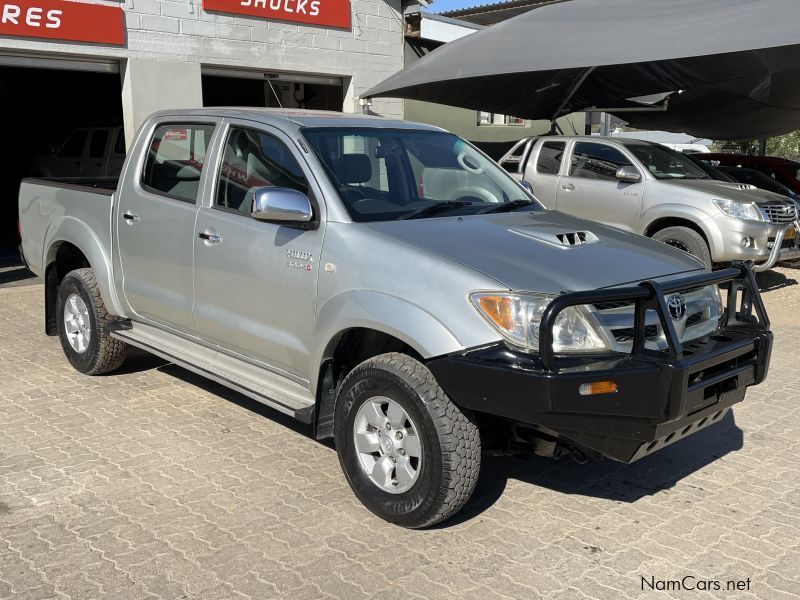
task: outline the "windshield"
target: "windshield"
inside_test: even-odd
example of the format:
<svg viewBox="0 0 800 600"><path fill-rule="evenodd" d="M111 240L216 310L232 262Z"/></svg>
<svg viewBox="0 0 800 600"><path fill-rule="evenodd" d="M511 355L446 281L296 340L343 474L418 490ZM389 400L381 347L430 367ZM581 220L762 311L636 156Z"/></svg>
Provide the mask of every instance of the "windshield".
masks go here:
<svg viewBox="0 0 800 600"><path fill-rule="evenodd" d="M367 128L304 128L303 134L326 169L352 219L359 222L474 214L508 210L528 210L541 208L532 196L495 163L467 142L452 134L434 131Z"/></svg>
<svg viewBox="0 0 800 600"><path fill-rule="evenodd" d="M683 154L660 145L640 144L629 144L626 148L635 155L651 173L657 179L706 179L710 178L706 173Z"/></svg>

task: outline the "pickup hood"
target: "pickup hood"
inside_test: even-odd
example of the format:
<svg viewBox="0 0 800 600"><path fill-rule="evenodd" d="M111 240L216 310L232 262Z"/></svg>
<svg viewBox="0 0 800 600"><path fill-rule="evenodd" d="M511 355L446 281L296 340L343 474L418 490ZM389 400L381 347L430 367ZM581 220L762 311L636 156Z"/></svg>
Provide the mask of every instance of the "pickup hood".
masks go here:
<svg viewBox="0 0 800 600"><path fill-rule="evenodd" d="M660 184L707 193L716 198L747 202L755 202L759 204L792 203L785 196L769 191L756 188L748 188L747 184L743 184L714 180L677 180L659 180Z"/></svg>
<svg viewBox="0 0 800 600"><path fill-rule="evenodd" d="M487 275L512 290L557 294L562 292L593 289L664 277L704 269L699 262L681 251L647 238L596 223L575 218L556 211L536 211L493 215L480 215L371 223L370 227L374 230L452 260ZM559 239L559 235L586 232L585 243L566 245Z"/></svg>

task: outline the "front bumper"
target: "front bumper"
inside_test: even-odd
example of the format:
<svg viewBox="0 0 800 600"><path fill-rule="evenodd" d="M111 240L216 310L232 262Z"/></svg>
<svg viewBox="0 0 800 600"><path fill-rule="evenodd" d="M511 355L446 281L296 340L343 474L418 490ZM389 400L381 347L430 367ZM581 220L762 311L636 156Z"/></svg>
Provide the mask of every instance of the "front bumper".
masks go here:
<svg viewBox="0 0 800 600"><path fill-rule="evenodd" d="M731 262L751 260L755 263L753 270L757 272L771 269L777 262L800 260L800 224L798 220L784 224L756 222L730 218L714 221L721 231L721 246L713 252L714 260L720 262ZM747 246L741 245L746 238L751 240L751 244Z"/></svg>
<svg viewBox="0 0 800 600"><path fill-rule="evenodd" d="M571 444L619 461L632 462L720 420L733 405L743 400L746 388L763 381L768 371L772 342L769 322L749 268L744 266L682 280L663 286L650 282L620 291L615 297L636 299L638 311L663 305L664 294L701 283L728 283L729 297L741 299L741 307L731 298L724 323L713 335L681 345L667 326L669 349L662 352L644 349L643 343L635 343L631 354L616 354L604 357L558 357L544 350L540 356L518 353L501 344L436 359L427 365L450 398L462 407L532 425ZM606 298L613 290L565 294L556 299L543 317L542 327L551 329L559 312L568 306L588 303L587 298ZM613 380L618 385L617 393L585 396L579 392L581 384ZM668 315L665 307L656 309ZM645 298L641 290L650 291Z"/></svg>

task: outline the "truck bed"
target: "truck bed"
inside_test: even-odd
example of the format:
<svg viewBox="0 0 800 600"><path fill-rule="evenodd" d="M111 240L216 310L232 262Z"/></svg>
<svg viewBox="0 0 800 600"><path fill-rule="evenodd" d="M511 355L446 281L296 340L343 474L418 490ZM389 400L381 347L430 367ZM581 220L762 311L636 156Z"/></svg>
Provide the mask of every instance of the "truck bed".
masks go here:
<svg viewBox="0 0 800 600"><path fill-rule="evenodd" d="M76 189L89 191L93 193L99 193L107 195L111 194L116 190L118 182L118 178L114 177L102 178L83 178L65 177L63 178L52 177L48 178L27 178L22 181L39 185L43 185L68 189Z"/></svg>
<svg viewBox="0 0 800 600"><path fill-rule="evenodd" d="M56 239L71 241L81 247L94 247L106 254L111 248L111 224L112 196L116 189L117 178L28 178L21 182L19 194L19 217L23 243L21 249L30 270L40 276L44 276L45 250L51 248L51 240Z"/></svg>

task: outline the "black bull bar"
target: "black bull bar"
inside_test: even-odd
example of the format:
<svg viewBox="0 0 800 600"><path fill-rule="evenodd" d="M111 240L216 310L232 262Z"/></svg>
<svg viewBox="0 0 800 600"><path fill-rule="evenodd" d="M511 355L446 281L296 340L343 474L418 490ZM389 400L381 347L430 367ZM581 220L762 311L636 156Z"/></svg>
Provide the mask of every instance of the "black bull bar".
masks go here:
<svg viewBox="0 0 800 600"><path fill-rule="evenodd" d="M770 324L750 263L743 263L727 269L676 280L663 284L648 280L636 286L578 292L569 292L556 297L544 311L540 326L540 355L544 370L553 371L557 369L557 360L553 347L553 332L557 317L567 307L606 302L635 301L633 345L631 355L635 357L664 357L663 352L645 348L645 316L647 310L654 310L657 314L668 345L666 353L671 360L680 360L683 356L683 347L673 324L665 296L671 293L712 285L727 284L727 305L722 329L745 323L767 332ZM737 312L737 300L741 291L741 311ZM758 322L751 318L754 310Z"/></svg>
<svg viewBox="0 0 800 600"><path fill-rule="evenodd" d="M568 445L626 462L637 460L722 419L732 406L744 399L746 388L761 382L767 375L772 344L768 318L750 264L738 264L731 268L661 283L650 281L629 287L565 293L553 300L544 312L540 326L540 355L514 351L502 343L432 360L428 365L444 390L458 405L474 411L496 415L562 439ZM559 314L568 307L618 301L635 302L633 347L629 353L619 352L598 356L557 355L553 350L554 327ZM670 294L711 285L727 287L727 307L714 334L681 343L672 322L666 299ZM665 335L667 348L660 351L645 347L645 317L647 310L656 310ZM609 381L618 384L617 392L583 395L581 385Z"/></svg>

